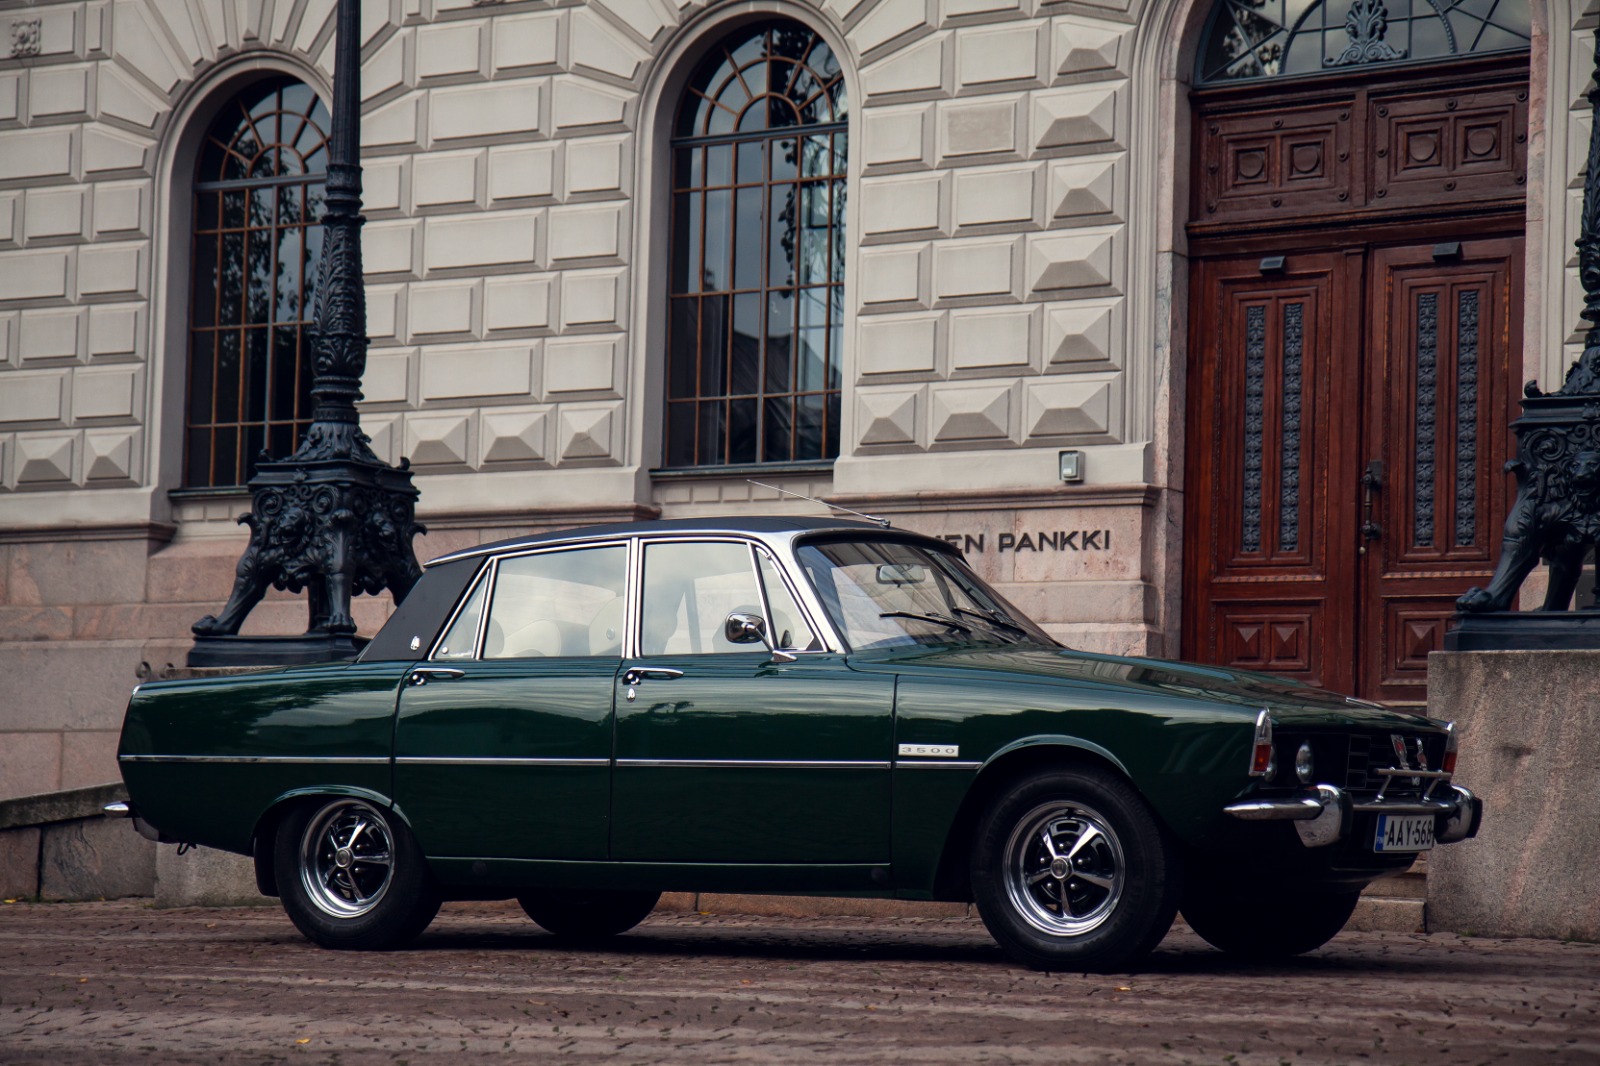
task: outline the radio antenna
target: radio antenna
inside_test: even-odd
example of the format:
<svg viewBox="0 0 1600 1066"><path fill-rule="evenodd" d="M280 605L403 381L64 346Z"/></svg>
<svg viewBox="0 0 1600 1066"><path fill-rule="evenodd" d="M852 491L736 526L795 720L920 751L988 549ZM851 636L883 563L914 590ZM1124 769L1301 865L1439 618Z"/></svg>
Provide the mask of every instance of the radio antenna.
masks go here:
<svg viewBox="0 0 1600 1066"><path fill-rule="evenodd" d="M825 507L859 517L877 524L884 528L892 528L891 523L888 519L868 514L822 500L811 497L776 486L760 482L753 479L746 479L750 484L766 488L811 502Z"/></svg>

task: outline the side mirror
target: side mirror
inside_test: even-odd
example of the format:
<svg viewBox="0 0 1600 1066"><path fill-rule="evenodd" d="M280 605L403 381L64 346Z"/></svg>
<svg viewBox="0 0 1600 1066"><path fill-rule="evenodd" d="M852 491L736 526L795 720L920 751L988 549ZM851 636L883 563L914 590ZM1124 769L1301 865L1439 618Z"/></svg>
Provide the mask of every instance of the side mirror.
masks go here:
<svg viewBox="0 0 1600 1066"><path fill-rule="evenodd" d="M765 621L757 615L735 612L727 617L724 628L724 636L727 641L734 644L767 643Z"/></svg>
<svg viewBox="0 0 1600 1066"><path fill-rule="evenodd" d="M775 648L767 634L765 621L760 616L746 613L734 612L727 617L724 626L724 637L730 643L738 645L759 643L765 646L775 662L794 662L798 656Z"/></svg>

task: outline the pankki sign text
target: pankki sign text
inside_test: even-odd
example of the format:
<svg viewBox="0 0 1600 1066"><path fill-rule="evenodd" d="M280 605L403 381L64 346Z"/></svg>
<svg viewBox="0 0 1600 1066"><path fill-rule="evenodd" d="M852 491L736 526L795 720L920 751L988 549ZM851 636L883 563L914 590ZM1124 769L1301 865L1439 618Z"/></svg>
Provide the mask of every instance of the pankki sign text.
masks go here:
<svg viewBox="0 0 1600 1066"><path fill-rule="evenodd" d="M954 533L942 535L942 539L955 546L965 554L989 552L991 544L997 553L1035 551L1105 551L1111 548L1111 529L1094 529L1014 534L1010 532L998 533L991 538L989 534Z"/></svg>

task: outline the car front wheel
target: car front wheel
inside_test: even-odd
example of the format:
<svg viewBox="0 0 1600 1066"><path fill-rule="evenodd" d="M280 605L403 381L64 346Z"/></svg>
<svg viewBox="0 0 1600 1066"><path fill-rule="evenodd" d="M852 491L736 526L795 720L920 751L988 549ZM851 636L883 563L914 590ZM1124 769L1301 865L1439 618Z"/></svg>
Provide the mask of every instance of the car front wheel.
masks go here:
<svg viewBox="0 0 1600 1066"><path fill-rule="evenodd" d="M660 897L660 892L626 891L580 891L539 890L526 892L516 897L526 914L537 924L559 938L574 942L589 942L607 939L634 928L653 910Z"/></svg>
<svg viewBox="0 0 1600 1066"><path fill-rule="evenodd" d="M340 798L300 807L283 820L276 839L275 863L281 900L288 915L305 937L326 948L353 950L388 950L408 944L428 926L440 907L440 896L411 833L395 816L362 799Z"/></svg>
<svg viewBox="0 0 1600 1066"><path fill-rule="evenodd" d="M971 870L974 898L986 927L1009 956L1037 970L1109 970L1127 967L1153 950L1170 928L1181 892L1181 861L1167 834L1136 790L1119 776L1092 770L1066 770L1039 774L1020 781L995 798L978 825Z"/></svg>
<svg viewBox="0 0 1600 1066"><path fill-rule="evenodd" d="M1318 893L1285 891L1271 897L1230 895L1202 890L1191 891L1181 907L1185 919L1195 932L1213 946L1239 958L1266 960L1287 958L1317 949L1333 938L1347 923L1359 899L1359 893Z"/></svg>

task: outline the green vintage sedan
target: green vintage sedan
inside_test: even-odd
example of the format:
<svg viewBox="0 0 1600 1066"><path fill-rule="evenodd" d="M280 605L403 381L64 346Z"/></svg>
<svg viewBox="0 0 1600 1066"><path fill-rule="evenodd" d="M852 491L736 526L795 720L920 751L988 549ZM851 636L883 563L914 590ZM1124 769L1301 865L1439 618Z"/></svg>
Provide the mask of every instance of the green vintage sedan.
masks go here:
<svg viewBox="0 0 1600 1066"><path fill-rule="evenodd" d="M755 517L607 525L503 541L439 558L356 661L141 685L130 700L118 755L138 828L147 835L254 856L258 884L312 941L330 948L395 949L422 933L445 899L516 899L545 930L574 940L616 936L642 921L663 891L708 891L973 901L994 938L1017 961L1041 969L1123 969L1156 947L1178 912L1213 946L1249 957L1287 956L1320 947L1344 926L1365 883L1409 867L1421 851L1475 834L1482 803L1451 779L1457 752L1450 725L1263 675L1065 649L982 581L947 542L858 520Z"/></svg>

